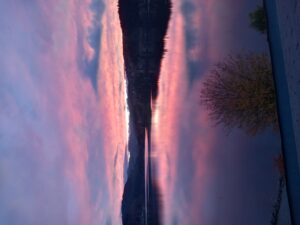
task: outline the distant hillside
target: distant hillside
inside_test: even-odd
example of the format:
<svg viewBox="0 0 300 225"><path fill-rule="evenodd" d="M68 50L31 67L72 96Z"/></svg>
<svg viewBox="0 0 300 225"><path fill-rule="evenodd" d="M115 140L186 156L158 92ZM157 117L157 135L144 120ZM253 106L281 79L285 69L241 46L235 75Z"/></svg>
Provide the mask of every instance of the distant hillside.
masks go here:
<svg viewBox="0 0 300 225"><path fill-rule="evenodd" d="M151 158L148 159L150 163L147 169L149 172L149 180L148 185L145 185L145 138L146 130L149 135L147 140L150 140L151 128L151 99L156 100L158 93L158 83L161 64L164 52L164 40L167 30L171 12L171 0L119 0L119 12L120 20L123 36L123 47L126 77L127 81L128 103L130 114L129 122L130 132L128 147L131 156L128 167L127 176L127 181L124 189L122 205L122 220L124 225L141 225L146 224L146 220L149 225L157 225L161 224L160 217L160 212L159 189L153 180L151 173ZM145 196L146 188L148 191L148 205L145 204ZM151 145L148 149L150 156Z"/></svg>

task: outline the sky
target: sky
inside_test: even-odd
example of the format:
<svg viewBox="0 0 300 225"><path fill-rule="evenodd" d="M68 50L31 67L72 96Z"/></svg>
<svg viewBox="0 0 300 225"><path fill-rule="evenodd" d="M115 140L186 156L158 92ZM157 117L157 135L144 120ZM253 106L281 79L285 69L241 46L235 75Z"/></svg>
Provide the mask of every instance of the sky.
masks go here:
<svg viewBox="0 0 300 225"><path fill-rule="evenodd" d="M49 1L35 0L31 1L13 0L11 1L0 1L0 52L0 152L0 198L0 224L10 225L19 224L29 225L36 224L50 225L57 224L91 225L104 224L120 224L120 206L123 184L123 169L127 130L121 35L115 3L107 1L105 6L96 1L60 0ZM101 38L98 30L102 31Z"/></svg>
<svg viewBox="0 0 300 225"><path fill-rule="evenodd" d="M236 0L225 1L213 0L182 0L173 2L173 12L167 37L167 53L163 61L157 106L154 116L155 127L153 145L156 150L155 155L160 163L160 180L163 192L164 212L164 222L171 225L182 224L216 225L221 223L230 225L247 224L268 224L271 217L273 203L276 196L278 174L273 162L280 149L279 135L268 129L255 137L249 136L237 129L229 133L221 126L216 126L208 119L208 112L199 104L199 97L202 82L216 63L228 55L250 51L255 52L268 52L266 37L250 28L248 14L256 8L260 1Z"/></svg>
<svg viewBox="0 0 300 225"><path fill-rule="evenodd" d="M0 224L9 225L55 224L76 225L121 225L120 206L124 182L124 162L128 132L128 117L122 53L122 36L118 18L116 1L84 0L58 0L46 1L0 0L0 205ZM221 127L215 127L199 103L199 92L203 78L208 75L211 66L228 54L248 50L267 51L265 37L252 30L248 24L248 14L260 1L246 0L174 0L172 16L166 40L167 52L163 60L159 85L159 94L153 116L153 155L157 157L164 210L164 220L167 225L185 224L210 225L266 224L270 221L272 204L276 194L277 174L273 161L280 148L278 135L268 131L251 138L238 129L229 134Z"/></svg>

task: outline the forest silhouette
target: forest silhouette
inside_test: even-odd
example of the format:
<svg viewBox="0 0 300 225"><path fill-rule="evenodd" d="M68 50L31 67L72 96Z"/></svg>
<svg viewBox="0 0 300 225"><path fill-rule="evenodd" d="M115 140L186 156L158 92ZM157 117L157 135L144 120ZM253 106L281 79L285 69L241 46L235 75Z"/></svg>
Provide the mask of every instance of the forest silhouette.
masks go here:
<svg viewBox="0 0 300 225"><path fill-rule="evenodd" d="M162 59L165 51L165 43L164 39L166 34L171 13L171 4L170 0L143 0L119 0L119 14L123 37L123 54L125 65L125 71L127 83L127 89L128 97L127 102L130 114L129 121L129 132L128 149L130 153L130 158L127 173L128 178L124 188L122 204L122 221L124 225L141 225L146 224L157 225L161 224L161 218L162 204L160 200L159 187L152 174L153 163L151 159L151 134L152 102L154 102L158 94L158 83Z"/></svg>

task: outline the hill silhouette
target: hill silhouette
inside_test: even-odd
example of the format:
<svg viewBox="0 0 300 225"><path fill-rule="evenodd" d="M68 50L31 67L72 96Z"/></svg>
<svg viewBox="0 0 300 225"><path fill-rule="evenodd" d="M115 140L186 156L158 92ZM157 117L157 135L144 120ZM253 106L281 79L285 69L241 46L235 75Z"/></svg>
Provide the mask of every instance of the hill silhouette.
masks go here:
<svg viewBox="0 0 300 225"><path fill-rule="evenodd" d="M124 225L139 225L146 224L157 225L161 224L160 216L161 208L161 204L159 200L159 188L152 176L151 147L151 118L152 114L151 107L151 102L157 98L158 92L158 83L161 63L164 53L164 38L166 34L171 13L171 4L170 0L119 0L119 14L123 37L123 54L125 65L125 71L127 82L127 87L128 97L127 101L130 114L129 121L129 132L128 149L130 153L130 157L127 174L127 181L124 188L122 204L122 221ZM145 143L146 137L149 142L147 148L148 149L147 168L145 169Z"/></svg>

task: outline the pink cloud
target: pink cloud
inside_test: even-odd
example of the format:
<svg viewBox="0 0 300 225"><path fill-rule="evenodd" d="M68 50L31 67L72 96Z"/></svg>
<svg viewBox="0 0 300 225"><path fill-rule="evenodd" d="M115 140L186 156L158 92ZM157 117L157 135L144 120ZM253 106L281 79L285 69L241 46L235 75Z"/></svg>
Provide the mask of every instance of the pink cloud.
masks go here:
<svg viewBox="0 0 300 225"><path fill-rule="evenodd" d="M0 57L0 106L0 134L1 138L0 147L5 153L0 159L3 185L0 190L0 194L4 199L0 205L0 211L7 212L5 217L1 216L0 223L19 224L20 220L24 224L103 224L108 220L119 221L120 215L116 208L120 206L120 189L123 181L122 160L120 156L114 169L113 157L119 147L119 154L124 155L126 136L124 84L118 89L124 78L121 58L120 31L114 32L118 25L116 8L107 12L103 20L104 37L101 46L101 67L99 84L101 84L99 93L95 93L91 83L82 73L78 59L93 57L94 50L89 43L89 30L91 29L93 16L89 9L90 1L59 1L37 1L28 2L14 1L0 3L1 21L4 30L0 40L0 48L2 53ZM94 159L93 167L97 182L91 180L88 169ZM116 169L116 184L110 172ZM114 7L111 2L106 7ZM116 35L108 40L110 34ZM111 54L114 48L119 50ZM96 194L90 191L96 189Z"/></svg>
<svg viewBox="0 0 300 225"><path fill-rule="evenodd" d="M167 37L167 52L163 61L159 85L159 94L154 115L153 143L159 167L159 180L161 184L164 208L164 220L167 225L176 221L180 224L205 224L211 218L211 209L215 203L209 200L209 190L214 174L214 169L210 162L210 158L216 143L217 132L208 117L207 113L199 104L199 97L201 80L195 80L192 88L188 87L188 70L187 59L196 62L205 60L208 68L223 56L231 48L228 44L228 39L224 36L226 29L231 28L231 22L234 17L228 7L232 7L232 4L222 3L216 0L200 1L189 1L192 5L194 12L189 14L189 21L185 20L181 12L182 3L187 1L174 1L172 16ZM185 32L187 27L193 34L196 41L192 48L187 48ZM235 7L240 7L241 3L236 2ZM209 71L204 71L201 77ZM189 186L188 193L185 188Z"/></svg>

